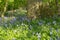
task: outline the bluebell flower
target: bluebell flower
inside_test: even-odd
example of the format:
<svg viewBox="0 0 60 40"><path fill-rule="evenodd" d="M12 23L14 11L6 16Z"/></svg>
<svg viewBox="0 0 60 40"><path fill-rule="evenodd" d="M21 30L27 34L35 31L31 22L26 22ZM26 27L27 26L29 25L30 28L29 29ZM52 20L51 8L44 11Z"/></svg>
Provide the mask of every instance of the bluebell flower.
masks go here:
<svg viewBox="0 0 60 40"><path fill-rule="evenodd" d="M10 23L13 24L15 22L11 20Z"/></svg>
<svg viewBox="0 0 60 40"><path fill-rule="evenodd" d="M22 18L23 22L25 19L26 18Z"/></svg>
<svg viewBox="0 0 60 40"><path fill-rule="evenodd" d="M10 20L10 23L13 24L16 20L16 18L12 18L14 19Z"/></svg>
<svg viewBox="0 0 60 40"><path fill-rule="evenodd" d="M31 21L27 18L24 19L28 22L29 22Z"/></svg>
<svg viewBox="0 0 60 40"><path fill-rule="evenodd" d="M40 25L44 24L42 22L38 22L39 26Z"/></svg>
<svg viewBox="0 0 60 40"><path fill-rule="evenodd" d="M14 21L16 21L16 18L11 19Z"/></svg>

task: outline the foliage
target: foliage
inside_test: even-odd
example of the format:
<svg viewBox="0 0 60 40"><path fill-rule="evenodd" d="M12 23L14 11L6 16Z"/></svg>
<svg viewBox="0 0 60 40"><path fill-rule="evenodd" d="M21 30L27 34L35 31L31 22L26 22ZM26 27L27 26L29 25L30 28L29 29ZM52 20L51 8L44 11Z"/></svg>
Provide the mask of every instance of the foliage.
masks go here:
<svg viewBox="0 0 60 40"><path fill-rule="evenodd" d="M28 0L0 0L0 10L1 14L3 14L4 15L7 11L12 10L13 10L17 9L21 7L25 7L26 5L26 1ZM0 16L1 16L1 15L0 14Z"/></svg>
<svg viewBox="0 0 60 40"><path fill-rule="evenodd" d="M7 0L9 1L5 0L0 0L0 11L2 15L3 13L6 17L5 16L3 20L0 16L0 40L60 40L60 17L56 15L53 15L57 13L57 11L56 11L58 7L57 6L55 2L57 0L49 0L51 1L47 0L42 0L42 4L40 6L39 4L37 1L38 6L37 4L36 7L29 7L31 6L27 7L27 1L30 1L28 0ZM28 15L29 16L28 14L27 14L28 10L26 12L26 9L24 10L19 7L26 8L27 8L31 11L28 12L32 13L30 16L33 16L31 17L32 19L31 19L26 16ZM38 19L36 19L32 18L34 16L37 17L37 18ZM34 5L36 4L32 4L32 6L36 6ZM38 17L42 16L41 17L43 18L38 18ZM14 15L11 17L9 16ZM29 9L32 8L31 10ZM34 1L35 2L37 0ZM58 4L60 4L59 2ZM38 0L39 1L41 0ZM37 8L39 9L36 9Z"/></svg>
<svg viewBox="0 0 60 40"><path fill-rule="evenodd" d="M29 2L28 6L29 4L28 9L28 14L29 16L34 18L34 17L38 18L40 15L42 18L47 17L54 17L52 16L58 14L58 8L57 4L58 6L58 1L54 0L43 0L38 2L38 1L35 2L34 0L34 2L31 0L31 5ZM32 4L32 2L33 2L33 3Z"/></svg>
<svg viewBox="0 0 60 40"><path fill-rule="evenodd" d="M21 6L22 8L27 8L27 11L28 13L27 14L28 16L32 16L32 17L39 17L40 16L48 17L48 16L50 17L53 16L53 15L58 13L58 6L57 6L59 4L59 2L56 3L56 0L50 0L50 1L49 0L42 0L42 2L39 1L39 0L38 1L35 0L34 2L32 0L30 0L31 1L31 3L33 6L31 6L31 7L27 5L30 5L29 0L7 0L5 1L5 0L0 0L0 3L1 5L0 5L0 11L1 13L0 14L3 14L4 15L4 13L6 13L6 11L9 11L10 10L11 11L12 10L13 11L11 15L13 15L13 13L15 9L19 9ZM37 2L36 4L35 1ZM33 9L32 7L34 7ZM30 10L29 12L28 10ZM41 3L39 4L39 3ZM40 5L40 4L42 4ZM46 5L44 6L44 5ZM39 2L38 1L39 1ZM29 3L29 4L28 4ZM38 4L37 3L38 3ZM35 6L36 5L36 6ZM39 6L38 5L39 5ZM34 6L35 6L35 7ZM38 6L38 7L37 7ZM30 7L30 8L29 7ZM31 8L32 8L32 9ZM31 10L30 9L31 9ZM47 11L48 10L48 11ZM44 12L43 12L44 11Z"/></svg>
<svg viewBox="0 0 60 40"><path fill-rule="evenodd" d="M21 21L16 21L12 24L8 22L7 23L7 24L0 26L0 39L3 40L58 40L60 36L60 31L59 33L60 29L60 25L58 24L60 24L57 20L59 19L56 20L52 19L54 20L50 19L47 21L47 19L43 19L45 20L41 19L39 20L37 19L35 20L30 20L30 22L29 22L25 20L23 22ZM20 18L20 20L21 20L21 19ZM12 22L13 22L13 21L12 20Z"/></svg>

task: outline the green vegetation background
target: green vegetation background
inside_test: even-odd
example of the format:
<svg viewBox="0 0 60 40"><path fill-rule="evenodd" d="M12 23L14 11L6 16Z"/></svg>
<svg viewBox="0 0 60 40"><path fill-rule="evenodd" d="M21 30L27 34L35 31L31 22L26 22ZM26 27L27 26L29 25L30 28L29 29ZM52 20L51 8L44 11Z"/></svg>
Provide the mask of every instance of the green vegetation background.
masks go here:
<svg viewBox="0 0 60 40"><path fill-rule="evenodd" d="M42 3L45 5L41 6L42 7L38 9L38 11L33 10L38 14L35 14L33 13L31 14L31 10L28 12L28 10L32 7L28 8L28 5L30 4L26 4L30 1L28 0L0 0L0 40L60 40L60 15L59 17L60 13L59 15L60 0L56 1L58 0L42 0ZM48 5L48 9L47 6L44 4L46 3L51 3ZM31 16L31 15L35 15L33 16L35 17ZM50 13L49 14L49 15L46 14ZM42 18L39 17L40 15L41 17ZM35 2L34 0L32 1ZM33 18L36 17L38 18ZM29 12L30 14L28 14ZM54 16L51 16L52 15Z"/></svg>

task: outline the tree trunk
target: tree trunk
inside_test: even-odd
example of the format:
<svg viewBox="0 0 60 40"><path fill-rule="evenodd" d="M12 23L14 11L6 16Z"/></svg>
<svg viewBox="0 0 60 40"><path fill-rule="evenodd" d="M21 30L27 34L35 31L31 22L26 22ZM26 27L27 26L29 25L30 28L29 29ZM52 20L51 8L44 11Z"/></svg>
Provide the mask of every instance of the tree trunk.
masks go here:
<svg viewBox="0 0 60 40"><path fill-rule="evenodd" d="M8 0L5 0L5 5L3 10L2 13L1 17L3 18L4 16L5 11L6 13L7 8Z"/></svg>

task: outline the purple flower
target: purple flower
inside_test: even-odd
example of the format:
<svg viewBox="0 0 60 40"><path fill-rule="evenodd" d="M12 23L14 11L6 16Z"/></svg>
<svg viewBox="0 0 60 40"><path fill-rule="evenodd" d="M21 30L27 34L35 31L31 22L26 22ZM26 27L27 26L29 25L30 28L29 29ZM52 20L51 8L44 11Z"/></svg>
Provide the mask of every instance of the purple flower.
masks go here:
<svg viewBox="0 0 60 40"><path fill-rule="evenodd" d="M16 20L16 18L12 18L14 19L10 20L10 24L11 22L13 24Z"/></svg>

